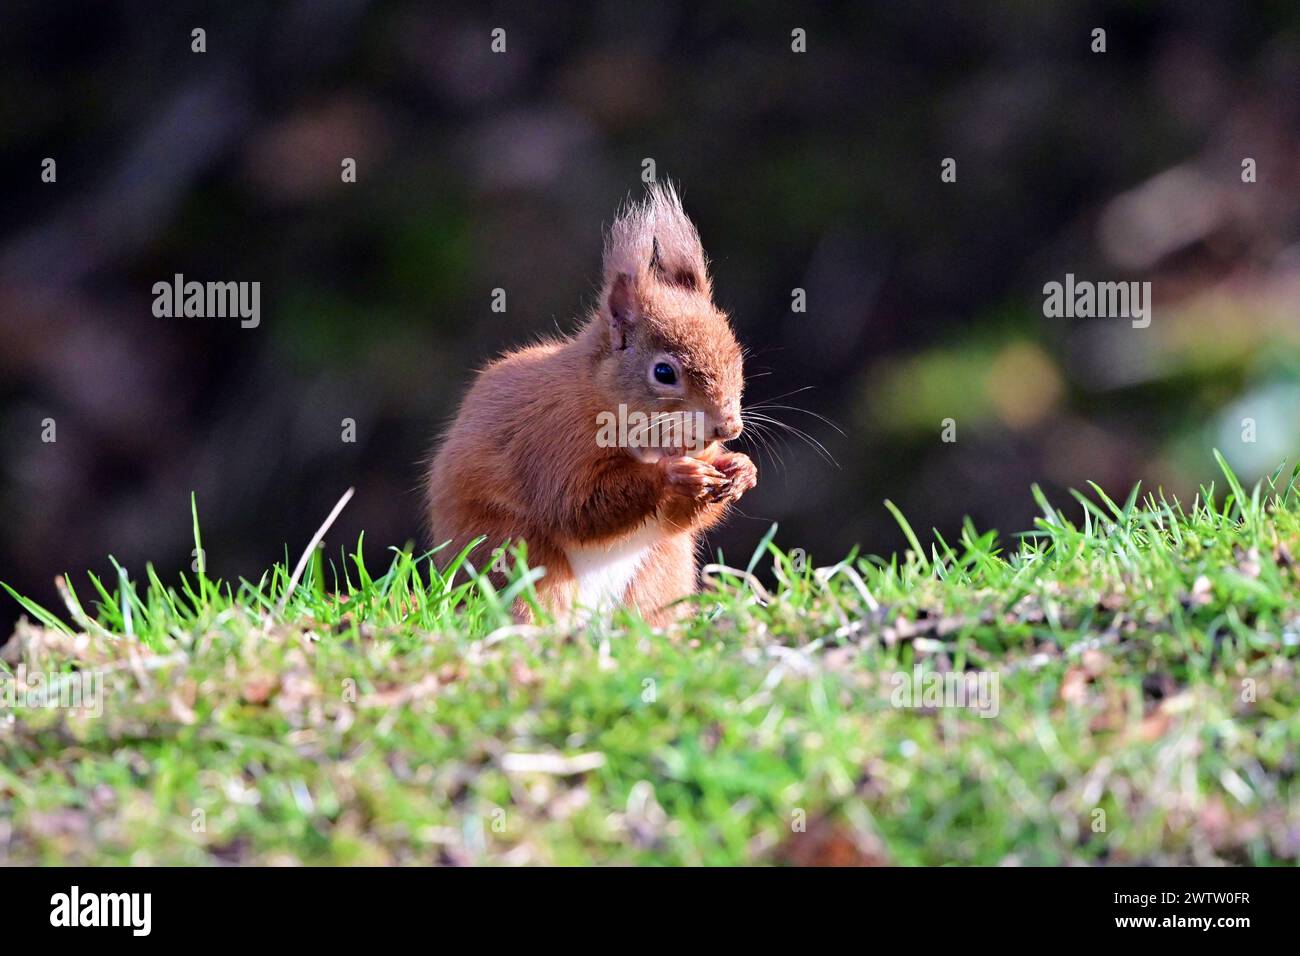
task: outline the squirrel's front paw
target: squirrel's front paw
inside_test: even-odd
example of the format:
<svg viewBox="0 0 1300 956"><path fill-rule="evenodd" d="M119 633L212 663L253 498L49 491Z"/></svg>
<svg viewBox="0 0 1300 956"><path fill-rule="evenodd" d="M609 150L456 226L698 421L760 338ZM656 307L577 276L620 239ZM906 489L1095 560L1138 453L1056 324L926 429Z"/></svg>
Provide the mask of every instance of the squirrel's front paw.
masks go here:
<svg viewBox="0 0 1300 956"><path fill-rule="evenodd" d="M665 471L668 492L688 499L697 500L712 496L727 484L727 478L723 473L706 462L691 457L663 458L659 464Z"/></svg>
<svg viewBox="0 0 1300 956"><path fill-rule="evenodd" d="M714 467L724 476L725 480L722 486L714 491L713 501L735 501L757 484L757 468L746 454L735 452L726 452L715 458L713 462Z"/></svg>

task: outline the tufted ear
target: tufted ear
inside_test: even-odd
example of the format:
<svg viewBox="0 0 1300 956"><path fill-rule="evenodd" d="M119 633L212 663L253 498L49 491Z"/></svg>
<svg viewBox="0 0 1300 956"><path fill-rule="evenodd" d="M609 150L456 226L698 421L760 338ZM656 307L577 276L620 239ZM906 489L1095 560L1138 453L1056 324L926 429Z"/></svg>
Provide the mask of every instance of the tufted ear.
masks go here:
<svg viewBox="0 0 1300 956"><path fill-rule="evenodd" d="M614 349L621 350L626 349L628 336L634 327L638 316L638 305L634 279L628 273L619 273L613 278L605 298L605 312L609 330L609 339Z"/></svg>
<svg viewBox="0 0 1300 956"><path fill-rule="evenodd" d="M655 184L649 188L643 201L625 206L611 227L605 241L603 272L607 289L612 289L617 276L625 273L633 284L648 280L711 296L711 286L707 270L707 262L696 229L684 212L678 195L670 184Z"/></svg>
<svg viewBox="0 0 1300 956"><path fill-rule="evenodd" d="M650 262L650 270L657 280L663 283L680 287L689 291L702 291L707 278L703 270L702 257L697 268L695 260L681 255L675 262L666 262L657 237L652 240L652 254Z"/></svg>

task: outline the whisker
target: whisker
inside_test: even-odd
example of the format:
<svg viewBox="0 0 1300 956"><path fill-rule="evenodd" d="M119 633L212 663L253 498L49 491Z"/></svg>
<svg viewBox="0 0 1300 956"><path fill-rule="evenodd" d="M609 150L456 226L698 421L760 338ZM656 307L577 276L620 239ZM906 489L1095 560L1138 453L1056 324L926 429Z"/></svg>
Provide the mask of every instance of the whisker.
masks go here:
<svg viewBox="0 0 1300 956"><path fill-rule="evenodd" d="M762 467L771 469L784 478L788 475L788 468L782 458L774 452L766 448L761 449L755 448L751 450L759 462L763 462L767 458Z"/></svg>
<svg viewBox="0 0 1300 956"><path fill-rule="evenodd" d="M836 467L840 467L837 461L820 441L802 430L787 423L759 413L749 412L750 420L763 423L786 430L802 440L819 453L823 458ZM742 412L742 421L744 417Z"/></svg>
<svg viewBox="0 0 1300 956"><path fill-rule="evenodd" d="M764 400L764 403L777 401L806 391L813 390L816 386L805 386Z"/></svg>
<svg viewBox="0 0 1300 956"><path fill-rule="evenodd" d="M752 437L756 447L768 453L772 461L779 465L779 469L783 474L787 472L786 463L777 446L777 439L767 424L753 419L745 422L750 431L741 433L743 439L747 434ZM742 412L742 422L746 421Z"/></svg>
<svg viewBox="0 0 1300 956"><path fill-rule="evenodd" d="M656 427L671 416L671 411L653 416L647 416L647 422L638 428L629 430L628 435L629 443L638 440L643 434Z"/></svg>
<svg viewBox="0 0 1300 956"><path fill-rule="evenodd" d="M770 450L765 443L765 437L760 429L753 423L744 421L742 416L743 429L740 440L749 444L754 450L755 454L759 454L760 451L768 451Z"/></svg>
<svg viewBox="0 0 1300 956"><path fill-rule="evenodd" d="M795 406L783 405L766 403L751 407L755 410L777 409L786 410L790 410L807 414L818 419L836 430L842 436L847 437L845 432L832 420L820 414L813 411Z"/></svg>
<svg viewBox="0 0 1300 956"><path fill-rule="evenodd" d="M785 441L785 437L774 431L767 423L752 420L747 423L754 431L756 436L772 454L784 464L784 459L780 452L780 447Z"/></svg>

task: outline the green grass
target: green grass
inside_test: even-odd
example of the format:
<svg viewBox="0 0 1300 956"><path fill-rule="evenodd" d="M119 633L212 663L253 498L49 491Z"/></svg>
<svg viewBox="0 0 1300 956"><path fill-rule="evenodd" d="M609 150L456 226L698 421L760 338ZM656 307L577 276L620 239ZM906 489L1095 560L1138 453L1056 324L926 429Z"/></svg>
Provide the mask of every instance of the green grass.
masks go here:
<svg viewBox="0 0 1300 956"><path fill-rule="evenodd" d="M65 586L62 618L19 597L29 617L3 652L10 673L101 672L103 716L24 704L0 713L0 863L762 863L892 862L901 864L1294 863L1300 855L1299 718L1300 471L1282 470L1248 493L1221 461L1228 487L1207 489L1187 507L1136 491L1120 504L1099 491L1079 496L1073 524L1034 490L1044 516L1009 550L969 525L957 540L926 545L895 510L912 548L902 557L849 559L821 570L764 539L746 567L717 574L687 623L664 634L625 614L578 630L512 627L507 609L537 575L518 564L509 591L498 594L462 562L441 577L425 556L397 550L386 569L367 569L360 550L330 564L317 555L291 593L287 566L234 586L195 574L168 588L153 574ZM958 707L894 707L894 675L914 669L996 674L997 716ZM778 585L752 587L747 569Z"/></svg>

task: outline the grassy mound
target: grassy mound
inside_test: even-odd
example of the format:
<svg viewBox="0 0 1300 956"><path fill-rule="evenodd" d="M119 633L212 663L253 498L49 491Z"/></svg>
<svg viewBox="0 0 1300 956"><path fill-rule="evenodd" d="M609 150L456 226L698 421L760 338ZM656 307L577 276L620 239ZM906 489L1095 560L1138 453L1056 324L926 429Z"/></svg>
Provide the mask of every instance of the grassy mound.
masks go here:
<svg viewBox="0 0 1300 956"><path fill-rule="evenodd" d="M1225 467L1226 493L1207 488L1189 507L1136 492L1120 505L1094 488L1075 525L1037 495L1044 515L1013 551L1000 552L995 535L967 527L958 541L924 547L899 516L912 548L891 560L855 557L821 569L765 539L745 569L711 567L693 619L664 634L625 614L578 630L512 626L507 609L539 574L518 562L510 589L498 594L462 562L443 577L408 549L374 578L357 550L331 575L317 554L293 589L286 566L237 587L199 576L169 589L149 570L145 581L92 582L94 608L63 582L69 623L19 597L30 615L4 649L0 681L0 863L899 863L1278 863L1300 859L1299 721L1296 661L1300 648L1300 481L1285 470L1248 494ZM45 706L69 685L97 683L97 707ZM770 590L751 575L772 567L778 584Z"/></svg>

